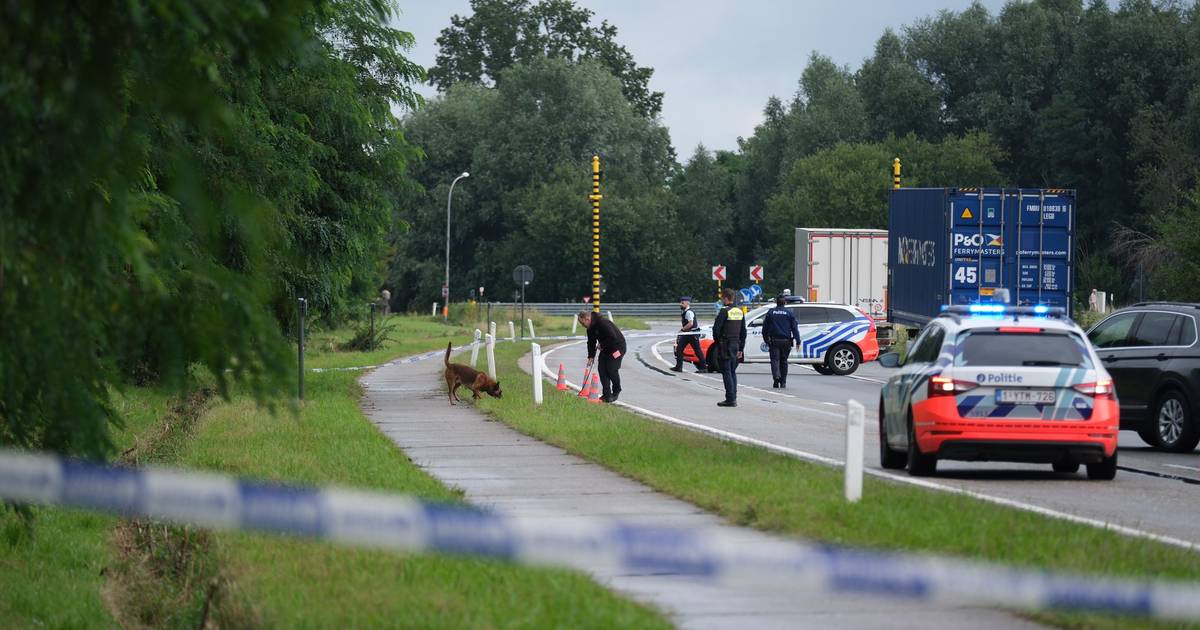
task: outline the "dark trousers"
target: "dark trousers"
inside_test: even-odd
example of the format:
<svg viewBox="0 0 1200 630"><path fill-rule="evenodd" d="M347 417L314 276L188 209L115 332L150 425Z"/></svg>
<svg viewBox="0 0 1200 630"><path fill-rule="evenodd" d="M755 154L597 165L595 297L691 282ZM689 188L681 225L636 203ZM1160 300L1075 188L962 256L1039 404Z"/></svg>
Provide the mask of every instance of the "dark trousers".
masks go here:
<svg viewBox="0 0 1200 630"><path fill-rule="evenodd" d="M773 380L783 382L785 382L788 374L788 358L794 343L790 338L788 339L771 339L768 343L770 362Z"/></svg>
<svg viewBox="0 0 1200 630"><path fill-rule="evenodd" d="M703 368L706 363L699 339L699 335L694 334L682 335L677 336L675 353L676 363L676 367L681 368L683 363L683 354L686 347L690 345L698 360L698 364Z"/></svg>
<svg viewBox="0 0 1200 630"><path fill-rule="evenodd" d="M611 394L618 394L622 391L619 372L624 356L623 350L621 356L614 359L610 353L606 352L602 352L598 359L598 373L602 386L602 396L608 396Z"/></svg>
<svg viewBox="0 0 1200 630"><path fill-rule="evenodd" d="M738 360L735 354L732 358L721 357L719 362L723 380L727 402L736 402L737 394L737 382L736 371L738 364Z"/></svg>

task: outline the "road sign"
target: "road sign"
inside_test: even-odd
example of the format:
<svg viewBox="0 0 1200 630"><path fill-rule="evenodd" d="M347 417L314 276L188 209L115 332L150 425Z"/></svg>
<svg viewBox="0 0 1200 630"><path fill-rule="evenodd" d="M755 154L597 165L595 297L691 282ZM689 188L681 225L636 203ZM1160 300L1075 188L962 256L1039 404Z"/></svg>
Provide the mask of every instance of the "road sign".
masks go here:
<svg viewBox="0 0 1200 630"><path fill-rule="evenodd" d="M742 303L747 303L752 302L754 296L750 289L744 288L740 290L740 294L742 298Z"/></svg>
<svg viewBox="0 0 1200 630"><path fill-rule="evenodd" d="M442 294L443 298L447 298L449 294L449 290L447 286L443 286L442 289Z"/></svg>
<svg viewBox="0 0 1200 630"><path fill-rule="evenodd" d="M726 278L726 267L722 265L717 265L712 267L712 276L713 280L718 281L724 281Z"/></svg>
<svg viewBox="0 0 1200 630"><path fill-rule="evenodd" d="M750 267L750 279L755 282L761 282L763 279L763 267L760 265L754 265Z"/></svg>
<svg viewBox="0 0 1200 630"><path fill-rule="evenodd" d="M748 287L753 297L756 298L760 297L763 293L761 286L757 284L755 284Z"/></svg>
<svg viewBox="0 0 1200 630"><path fill-rule="evenodd" d="M532 282L534 275L533 269L526 265L518 265L513 271L513 281L519 286L527 285Z"/></svg>

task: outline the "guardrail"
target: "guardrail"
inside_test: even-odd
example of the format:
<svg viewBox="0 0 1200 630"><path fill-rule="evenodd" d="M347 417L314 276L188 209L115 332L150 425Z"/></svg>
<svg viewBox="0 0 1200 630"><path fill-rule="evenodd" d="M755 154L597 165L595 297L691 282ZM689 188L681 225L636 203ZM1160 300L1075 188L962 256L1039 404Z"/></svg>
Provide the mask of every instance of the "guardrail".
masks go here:
<svg viewBox="0 0 1200 630"><path fill-rule="evenodd" d="M606 315L611 311L614 316L643 318L648 317L666 317L674 319L679 317L680 311L678 302L666 303L635 303L601 302L601 312ZM526 302L525 309L534 309L545 315L554 316L571 316L582 310L590 308L590 304L578 303L544 303ZM521 303L503 302L491 302L493 315L500 309L514 309L519 312ZM696 305L698 315L704 309L703 305ZM480 307L486 307L485 303Z"/></svg>

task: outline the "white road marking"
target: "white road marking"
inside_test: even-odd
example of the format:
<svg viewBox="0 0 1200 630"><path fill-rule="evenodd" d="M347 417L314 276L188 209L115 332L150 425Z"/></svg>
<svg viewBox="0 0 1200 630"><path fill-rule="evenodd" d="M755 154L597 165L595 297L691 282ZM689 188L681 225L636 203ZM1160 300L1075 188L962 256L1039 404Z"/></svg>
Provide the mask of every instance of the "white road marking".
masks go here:
<svg viewBox="0 0 1200 630"><path fill-rule="evenodd" d="M1200 472L1200 467L1195 467L1183 465L1173 464L1163 464L1163 466L1173 468L1191 471Z"/></svg>
<svg viewBox="0 0 1200 630"><path fill-rule="evenodd" d="M1090 517L1082 516L1012 499L992 495L922 479L904 476L878 469L868 468L865 473L894 482L972 498L994 504L1034 513L1056 519L1103 529L1131 537L1145 539L1200 553L1200 544L1173 537L1158 534ZM844 461L792 448L709 426L684 420L620 401L614 404L649 418L687 428L727 440L759 447L774 452L804 460L840 468ZM546 351L542 356L547 357L558 349L581 343L575 342L556 346ZM556 380L558 375L550 373L547 361L542 369L544 377ZM568 386L576 390L581 388L568 380Z"/></svg>

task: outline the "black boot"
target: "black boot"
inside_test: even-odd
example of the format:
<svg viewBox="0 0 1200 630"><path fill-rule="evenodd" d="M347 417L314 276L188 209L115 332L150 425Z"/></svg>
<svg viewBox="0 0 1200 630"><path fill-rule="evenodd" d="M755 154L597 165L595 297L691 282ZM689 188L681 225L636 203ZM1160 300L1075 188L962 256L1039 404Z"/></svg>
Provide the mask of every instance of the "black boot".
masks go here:
<svg viewBox="0 0 1200 630"><path fill-rule="evenodd" d="M670 371L677 372L682 372L683 370L682 365L678 364L677 365L671 368L670 367Z"/></svg>
<svg viewBox="0 0 1200 630"><path fill-rule="evenodd" d="M779 388L781 383L778 379L774 380L773 381L772 387L775 388Z"/></svg>

